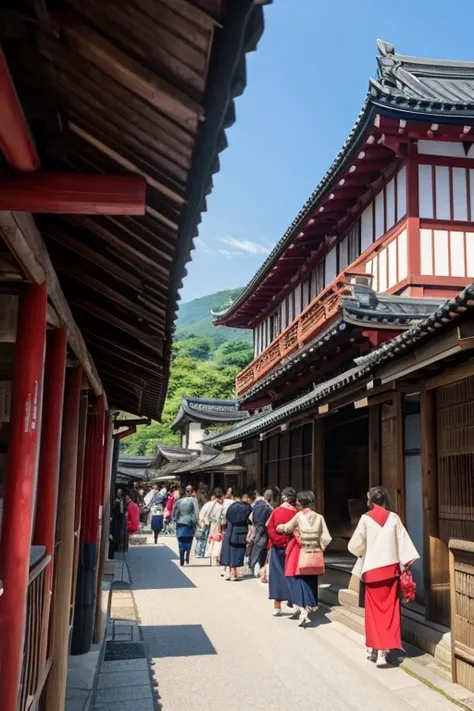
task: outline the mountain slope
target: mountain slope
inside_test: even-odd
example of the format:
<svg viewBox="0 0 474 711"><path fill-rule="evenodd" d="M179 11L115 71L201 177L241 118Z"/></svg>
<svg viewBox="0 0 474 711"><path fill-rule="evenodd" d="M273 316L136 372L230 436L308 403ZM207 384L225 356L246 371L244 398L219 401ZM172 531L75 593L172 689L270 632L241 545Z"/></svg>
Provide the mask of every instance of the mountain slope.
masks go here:
<svg viewBox="0 0 474 711"><path fill-rule="evenodd" d="M211 312L224 310L241 293L242 288L221 291L181 304L179 309L176 332L176 339L182 339L191 336L204 336L212 338L216 346L228 341L243 340L252 342L252 332L248 330L213 326Z"/></svg>

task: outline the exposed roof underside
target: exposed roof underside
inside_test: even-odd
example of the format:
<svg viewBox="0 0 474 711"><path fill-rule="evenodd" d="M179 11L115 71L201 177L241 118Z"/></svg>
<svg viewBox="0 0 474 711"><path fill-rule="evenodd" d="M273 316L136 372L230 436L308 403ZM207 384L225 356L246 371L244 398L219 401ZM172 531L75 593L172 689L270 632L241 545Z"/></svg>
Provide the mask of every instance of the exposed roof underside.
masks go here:
<svg viewBox="0 0 474 711"><path fill-rule="evenodd" d="M0 10L0 37L20 99L36 143L43 170L110 174L137 173L145 177L147 185L145 217L64 216L44 215L35 217L66 296L96 364L111 406L153 418L160 417L168 380L171 339L176 315L178 295L207 195L212 190L212 174L219 170L218 153L227 146L224 130L234 122L234 98L242 93L246 85L245 53L254 50L263 29L263 9L249 0L236 3L218 0L67 0L57 3L17 0Z"/></svg>
<svg viewBox="0 0 474 711"><path fill-rule="evenodd" d="M401 357L418 345L453 327L461 319L472 318L474 311L474 285L468 287L455 298L445 302L441 308L368 355L358 359L355 367L317 386L313 390L274 410L252 417L247 421L216 435L204 439L206 445L219 447L240 441L270 429L299 413L313 408L320 402L330 399L333 394L354 383L369 380L375 368L390 360Z"/></svg>
<svg viewBox="0 0 474 711"><path fill-rule="evenodd" d="M327 172L249 284L231 306L216 318L215 324L244 328L252 327L271 311L275 299L279 299L297 273L303 274L327 249L327 235L338 235L348 230L361 208L371 197L370 189L383 173L394 173L401 162L388 143L380 143L370 135L371 143L367 143L370 132L374 130L375 115L425 121L428 129L435 120L445 124L471 124L474 117L474 63L466 63L424 59L396 54L392 44L379 40L378 74L376 78L370 80L364 104L350 134Z"/></svg>
<svg viewBox="0 0 474 711"><path fill-rule="evenodd" d="M193 422L201 423L209 425L223 423L229 423L241 420L247 418L249 413L237 410L237 401L233 400L218 400L183 396L178 413L171 427L175 430L182 428L188 423Z"/></svg>
<svg viewBox="0 0 474 711"><path fill-rule="evenodd" d="M339 335L347 342L349 338L346 326L354 326L359 329L372 330L380 330L389 329L390 333L406 330L415 323L426 318L444 303L443 299L418 298L389 295L377 295L371 290L358 287L359 295L365 290L365 303L354 297L347 297L342 300L341 310L336 322L332 322L330 326L319 333L311 343L300 349L283 364L275 369L266 377L257 383L239 398L240 405L249 402L268 390L287 381L301 369L307 372L311 362L317 361L323 351L327 353ZM313 378L318 379L316 362ZM351 330L351 337L355 340L354 335L357 331Z"/></svg>

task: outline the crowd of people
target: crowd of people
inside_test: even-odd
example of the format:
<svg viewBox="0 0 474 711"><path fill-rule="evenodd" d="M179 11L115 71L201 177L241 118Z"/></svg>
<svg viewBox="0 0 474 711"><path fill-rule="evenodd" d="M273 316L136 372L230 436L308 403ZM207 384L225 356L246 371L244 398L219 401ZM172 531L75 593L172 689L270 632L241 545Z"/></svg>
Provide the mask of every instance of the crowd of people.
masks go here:
<svg viewBox="0 0 474 711"><path fill-rule="evenodd" d="M147 492L139 485L118 494L115 506L120 515L127 513L127 532L134 533L147 521L153 531L155 544L165 525L175 525L181 567L189 563L194 539L196 558L209 558L211 565L222 566L221 574L225 581L234 582L246 576L255 576L268 585L268 595L273 605L272 614L277 617L287 614L304 628L311 622L311 614L318 609L318 578L325 573L324 553L332 539L323 516L315 510L315 497L312 491L297 492L290 486L281 491L274 487L251 494L230 488L225 492L218 487L209 497L205 485L196 488L189 484L181 491L177 485L169 490L158 486ZM360 578L365 600L366 639L369 661L385 663L388 650L402 649L400 603L402 598L413 599L415 588L409 569L419 556L399 516L390 511L387 491L382 487L372 487L368 493L368 512L362 516L348 545L349 550L357 560L353 574Z"/></svg>

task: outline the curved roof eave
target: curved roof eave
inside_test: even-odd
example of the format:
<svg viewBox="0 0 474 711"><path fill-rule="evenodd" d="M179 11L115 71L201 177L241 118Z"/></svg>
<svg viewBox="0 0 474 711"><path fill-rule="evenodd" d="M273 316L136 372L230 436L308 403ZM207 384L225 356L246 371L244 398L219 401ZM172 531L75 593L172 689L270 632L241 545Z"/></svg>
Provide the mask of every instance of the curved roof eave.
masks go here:
<svg viewBox="0 0 474 711"><path fill-rule="evenodd" d="M375 107L369 90L365 101L354 125L348 137L328 170L316 188L304 204L291 224L252 279L232 305L215 319L214 325L226 325L227 318L236 312L249 296L294 239L295 233L299 231L303 222L315 207L326 191L330 189L332 182L337 178L339 173L350 159L353 151L362 137L375 111Z"/></svg>

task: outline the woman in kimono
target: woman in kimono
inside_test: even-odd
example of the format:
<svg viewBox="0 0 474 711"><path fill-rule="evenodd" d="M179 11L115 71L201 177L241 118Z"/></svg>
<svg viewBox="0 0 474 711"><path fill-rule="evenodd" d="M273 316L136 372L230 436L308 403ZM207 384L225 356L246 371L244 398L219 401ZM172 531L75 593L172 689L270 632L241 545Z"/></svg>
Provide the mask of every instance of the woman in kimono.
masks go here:
<svg viewBox="0 0 474 711"><path fill-rule="evenodd" d="M269 552L268 565L269 599L273 601L273 616L281 616L281 602L287 600L289 607L293 607L287 579L284 572L286 549L290 540L290 535L277 533L277 525L288 523L297 513L296 505L296 492L294 488L286 487L281 494L282 504L273 510L266 524L268 537L268 548Z"/></svg>
<svg viewBox="0 0 474 711"><path fill-rule="evenodd" d="M185 563L189 564L191 548L199 515L198 503L196 499L193 495L194 491L192 485L187 485L184 494L176 503L174 507L174 519L176 523L176 533L178 544L181 568Z"/></svg>
<svg viewBox="0 0 474 711"><path fill-rule="evenodd" d="M315 499L313 492L304 490L297 495L297 504L298 512L288 523L277 526L277 533L289 534L293 536L287 548L285 564L285 575L287 579L291 598L296 610L291 619L300 619L300 627L305 627L310 621L310 613L318 609L318 574L302 575L298 573L301 548L306 548L324 552L332 539L329 533L324 517L312 509Z"/></svg>
<svg viewBox="0 0 474 711"><path fill-rule="evenodd" d="M250 521L251 507L248 501L249 497L245 493L241 498L235 491L234 496L234 502L229 506L225 515L227 526L224 535L221 556L221 563L225 568L229 568L229 574L224 576L226 580L235 581L238 579L238 568L242 566L244 562L248 531Z"/></svg>
<svg viewBox="0 0 474 711"><path fill-rule="evenodd" d="M253 534L248 553L248 564L251 575L254 575L257 563L261 570L265 564L267 553L268 536L266 526L268 520L273 510L272 506L273 502L273 490L267 489L264 493L263 497L259 497L252 506L252 514L251 516L253 528Z"/></svg>
<svg viewBox="0 0 474 711"><path fill-rule="evenodd" d="M377 486L370 489L368 493L368 513L363 515L348 545L349 552L358 557L353 573L363 581L365 590L365 630L369 661L377 662L380 654L380 662L385 665L388 651L402 648L401 635L401 620L399 586L400 573L418 559L419 555L398 515L389 511L389 498L386 488Z"/></svg>
<svg viewBox="0 0 474 711"><path fill-rule="evenodd" d="M223 533L222 529L223 519L223 510L224 494L221 488L217 488L214 493L215 502L209 512L208 518L209 526L209 530L207 550L207 555L210 559L212 565L219 565L222 545Z"/></svg>

